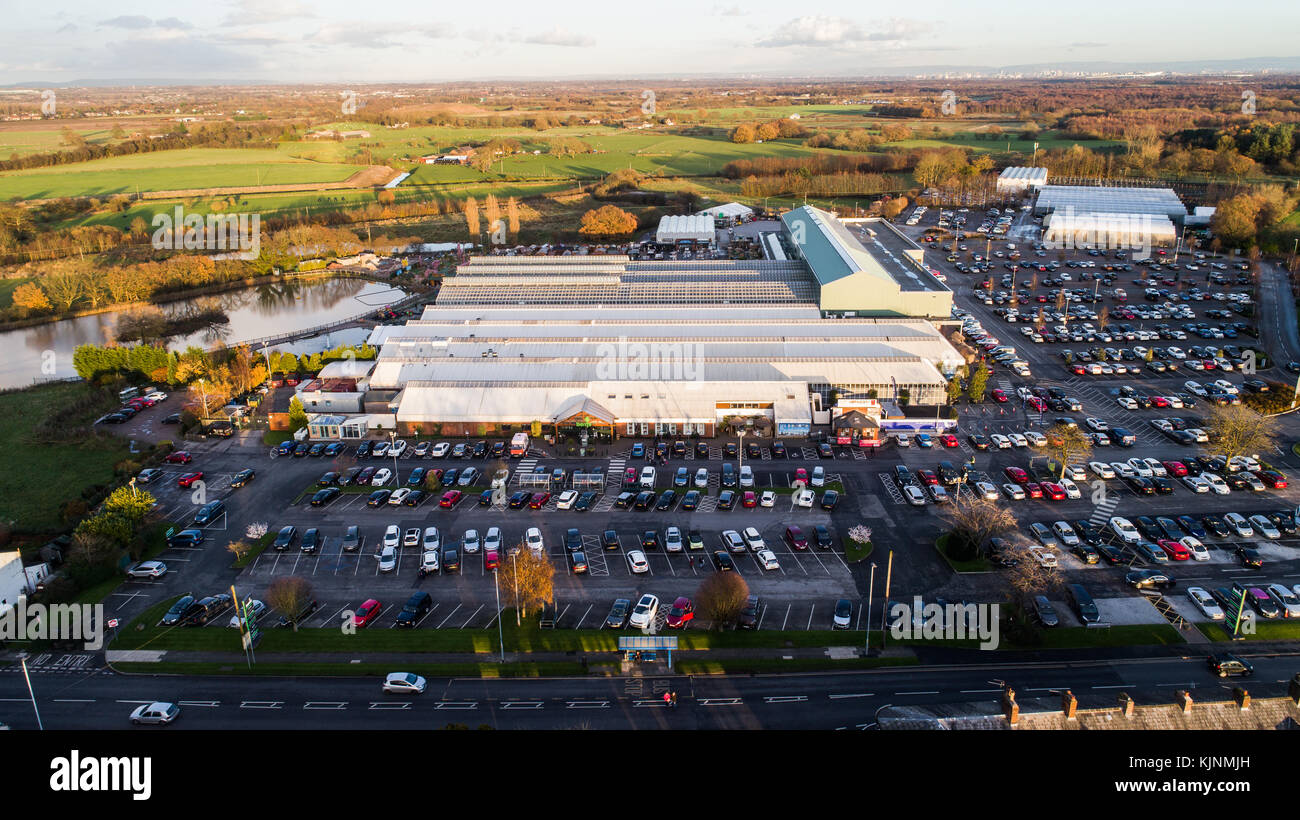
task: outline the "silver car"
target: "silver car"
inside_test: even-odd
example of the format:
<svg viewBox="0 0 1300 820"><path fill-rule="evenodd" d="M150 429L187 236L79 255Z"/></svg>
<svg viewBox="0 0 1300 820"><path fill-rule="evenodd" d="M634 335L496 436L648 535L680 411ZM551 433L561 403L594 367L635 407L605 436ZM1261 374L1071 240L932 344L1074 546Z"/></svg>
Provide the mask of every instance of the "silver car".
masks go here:
<svg viewBox="0 0 1300 820"><path fill-rule="evenodd" d="M136 708L130 716L131 723L136 725L147 724L165 725L174 721L179 715L180 709L176 704L167 702L154 702Z"/></svg>

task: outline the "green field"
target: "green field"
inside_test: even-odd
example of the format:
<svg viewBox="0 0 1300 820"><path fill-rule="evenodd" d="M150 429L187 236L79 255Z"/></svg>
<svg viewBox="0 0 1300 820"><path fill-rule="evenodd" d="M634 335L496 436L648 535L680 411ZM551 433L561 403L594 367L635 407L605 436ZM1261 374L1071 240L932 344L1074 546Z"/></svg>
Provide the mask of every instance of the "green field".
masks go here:
<svg viewBox="0 0 1300 820"><path fill-rule="evenodd" d="M113 194L202 188L342 182L362 169L358 166L315 162L294 157L287 146L272 150L195 148L113 157L75 164L0 173L0 199L35 199L78 196L104 196Z"/></svg>
<svg viewBox="0 0 1300 820"><path fill-rule="evenodd" d="M85 393L86 385L79 383L59 383L18 392L0 394L0 417L7 420L0 428L0 447L15 464L21 464L23 468L0 471L0 520L16 522L23 531L52 531L61 526L60 507L63 502L81 497L82 489L110 482L114 475L114 465L129 456L126 440L115 437L94 437L59 443L33 443L30 438L31 429L53 409Z"/></svg>
<svg viewBox="0 0 1300 820"><path fill-rule="evenodd" d="M56 128L49 130L0 130L0 159L8 159L14 156L25 156L37 153L55 152L68 149L63 143L62 129ZM112 128L72 128L72 131L81 135L92 145L100 145L118 142L111 137Z"/></svg>

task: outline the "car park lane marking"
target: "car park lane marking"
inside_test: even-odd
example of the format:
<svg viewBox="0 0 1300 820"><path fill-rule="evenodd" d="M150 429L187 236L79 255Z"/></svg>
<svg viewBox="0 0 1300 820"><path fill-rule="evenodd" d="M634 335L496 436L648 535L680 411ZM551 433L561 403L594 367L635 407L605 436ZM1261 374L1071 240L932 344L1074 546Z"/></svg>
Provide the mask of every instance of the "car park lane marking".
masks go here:
<svg viewBox="0 0 1300 820"><path fill-rule="evenodd" d="M370 702L368 708L371 710L398 709L399 710L406 709L410 709L412 704L409 701L405 702L385 701L387 702Z"/></svg>
<svg viewBox="0 0 1300 820"><path fill-rule="evenodd" d="M580 629L583 622L587 616L595 606L592 603L580 618L577 624L574 628L576 629ZM489 626L491 625L489 622Z"/></svg>
<svg viewBox="0 0 1300 820"><path fill-rule="evenodd" d="M792 604L788 604L785 616L782 625L781 630L784 631L788 622L789 616L791 610Z"/></svg>
<svg viewBox="0 0 1300 820"><path fill-rule="evenodd" d="M434 708L437 710L476 710L478 707L478 701L439 701Z"/></svg>
<svg viewBox="0 0 1300 820"><path fill-rule="evenodd" d="M730 698L704 698L697 701L697 705L710 707L715 706L736 706L743 705L743 699L739 697L734 697Z"/></svg>
<svg viewBox="0 0 1300 820"><path fill-rule="evenodd" d="M634 700L631 705L635 708L668 708L671 704L666 702L661 698L653 698L649 699Z"/></svg>
<svg viewBox="0 0 1300 820"><path fill-rule="evenodd" d="M815 606L810 608L810 612L808 622L806 629L811 631L811 625L813 618L815 610Z"/></svg>
<svg viewBox="0 0 1300 820"><path fill-rule="evenodd" d="M441 628L446 625L446 624L456 612L460 610L461 604L458 603L454 609L447 616L443 621L438 624L437 628Z"/></svg>
<svg viewBox="0 0 1300 820"><path fill-rule="evenodd" d="M852 694L832 694L828 695L829 699L833 700L862 698L875 696L875 693L856 693Z"/></svg>
<svg viewBox="0 0 1300 820"><path fill-rule="evenodd" d="M309 701L304 704L303 709L308 710L328 709L339 710L346 709L350 702L323 702Z"/></svg>
<svg viewBox="0 0 1300 820"><path fill-rule="evenodd" d="M939 694L938 690L931 690L929 691L918 691L898 692L892 693L896 696L921 695L930 695Z"/></svg>
<svg viewBox="0 0 1300 820"><path fill-rule="evenodd" d="M566 701L566 709L601 709L610 708L609 701Z"/></svg>
<svg viewBox="0 0 1300 820"><path fill-rule="evenodd" d="M277 701L242 701L239 708L244 709L279 709L283 707L283 702Z"/></svg>
<svg viewBox="0 0 1300 820"><path fill-rule="evenodd" d="M546 704L542 701L509 701L507 702L502 702L498 705L503 709L544 709Z"/></svg>
<svg viewBox="0 0 1300 820"><path fill-rule="evenodd" d="M807 696L798 695L796 696L764 696L764 702L769 704L774 703L802 702L807 701Z"/></svg>
<svg viewBox="0 0 1300 820"><path fill-rule="evenodd" d="M459 628L464 629L468 626L483 608L486 605L480 604L470 616L466 620Z"/></svg>

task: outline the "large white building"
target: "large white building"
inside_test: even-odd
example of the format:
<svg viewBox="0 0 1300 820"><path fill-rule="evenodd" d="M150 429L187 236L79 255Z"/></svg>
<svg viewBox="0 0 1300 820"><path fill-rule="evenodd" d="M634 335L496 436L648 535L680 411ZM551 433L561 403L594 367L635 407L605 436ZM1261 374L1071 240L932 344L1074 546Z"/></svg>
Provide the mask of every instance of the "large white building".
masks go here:
<svg viewBox="0 0 1300 820"><path fill-rule="evenodd" d="M996 189L997 193L1022 194L1033 189L1041 188L1047 184L1048 174L1048 169L1041 167L1028 167L1012 166L1004 169L1000 174L996 182Z"/></svg>

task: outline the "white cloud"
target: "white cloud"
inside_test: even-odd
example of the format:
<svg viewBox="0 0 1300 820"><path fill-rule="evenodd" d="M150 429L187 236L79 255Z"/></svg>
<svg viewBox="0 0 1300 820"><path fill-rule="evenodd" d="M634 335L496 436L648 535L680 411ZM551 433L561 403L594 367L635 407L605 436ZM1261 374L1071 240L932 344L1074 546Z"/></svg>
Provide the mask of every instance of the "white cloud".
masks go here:
<svg viewBox="0 0 1300 820"><path fill-rule="evenodd" d="M556 28L546 32L527 36L521 41L525 43L569 47L587 47L596 45L596 41L594 37L569 32L561 28Z"/></svg>
<svg viewBox="0 0 1300 820"><path fill-rule="evenodd" d="M847 18L823 16L804 16L786 22L766 38L756 44L762 47L814 47L855 48L868 44L893 43L916 39L930 30L931 26L923 22L891 18L869 28Z"/></svg>
<svg viewBox="0 0 1300 820"><path fill-rule="evenodd" d="M266 2L266 0L231 0L231 11L221 23L225 26L240 26L295 21L315 17L316 13L309 4L295 0L282 0L278 2Z"/></svg>

